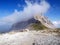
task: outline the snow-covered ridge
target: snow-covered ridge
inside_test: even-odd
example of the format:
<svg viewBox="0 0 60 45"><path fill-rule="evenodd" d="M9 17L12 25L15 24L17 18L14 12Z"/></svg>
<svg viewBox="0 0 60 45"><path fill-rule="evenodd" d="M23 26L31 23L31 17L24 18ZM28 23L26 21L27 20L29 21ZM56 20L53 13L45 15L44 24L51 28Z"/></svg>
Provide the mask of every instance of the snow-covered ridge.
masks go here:
<svg viewBox="0 0 60 45"><path fill-rule="evenodd" d="M58 35L56 38L55 34L56 36L55 32L54 34L48 33L49 34L45 33L42 33L42 30L41 32L39 31L24 31L26 32L21 32L9 33L4 34L0 35L0 45L34 45L32 44L39 45L50 45L48 44L53 45L59 45L60 43L60 37Z"/></svg>

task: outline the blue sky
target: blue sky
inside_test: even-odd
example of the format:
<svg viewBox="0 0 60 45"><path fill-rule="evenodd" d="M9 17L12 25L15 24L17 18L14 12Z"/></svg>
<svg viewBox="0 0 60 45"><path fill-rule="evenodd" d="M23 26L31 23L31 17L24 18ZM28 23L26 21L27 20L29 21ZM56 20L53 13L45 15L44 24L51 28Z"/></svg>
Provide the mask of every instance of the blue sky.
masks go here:
<svg viewBox="0 0 60 45"><path fill-rule="evenodd" d="M24 1L22 0L0 0L0 17L3 17L8 15L14 12L15 9L20 10L22 10L24 8L22 7L24 5L25 5ZM20 7L18 7L18 4L21 4L22 6Z"/></svg>
<svg viewBox="0 0 60 45"><path fill-rule="evenodd" d="M56 20L60 20L60 0L47 0L51 6L51 7L47 14L49 18L50 16L51 20L53 20L53 21ZM52 18L53 18L54 19L52 19Z"/></svg>
<svg viewBox="0 0 60 45"><path fill-rule="evenodd" d="M13 10L17 9L19 12L19 10L23 10L24 8L22 7L26 5L24 1L26 0L0 0L0 18L4 17L5 16L9 15L15 11ZM51 18L50 19L50 20L55 21L56 20L60 20L60 15L59 17L60 13L60 0L46 0L51 6L49 11L46 13L47 17ZM22 6L18 7L19 3L21 5ZM32 0L30 0L30 1L31 1ZM34 0L34 1L35 1L36 0ZM38 0L38 1L39 1L40 0Z"/></svg>
<svg viewBox="0 0 60 45"><path fill-rule="evenodd" d="M12 25L12 23L15 23L17 21L25 20L32 17L34 13L36 14L37 13L41 13L41 12L46 14L43 14L48 17L56 26L60 25L60 0L42 0L42 3L41 0L0 0L0 29L5 29L6 29ZM40 3L41 1L41 5ZM28 1L28 2L27 3L27 1ZM30 3L31 3L31 4L30 5ZM45 13L45 12L46 12L47 13ZM2 28L2 27L3 27L4 28ZM6 27L7 28L5 28L5 27Z"/></svg>

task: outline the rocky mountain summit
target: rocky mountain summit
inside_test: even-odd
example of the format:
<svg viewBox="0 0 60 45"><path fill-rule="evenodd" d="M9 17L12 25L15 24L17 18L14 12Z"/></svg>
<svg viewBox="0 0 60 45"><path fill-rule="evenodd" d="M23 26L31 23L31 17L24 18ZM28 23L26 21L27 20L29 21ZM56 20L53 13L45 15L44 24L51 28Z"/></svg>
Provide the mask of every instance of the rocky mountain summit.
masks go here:
<svg viewBox="0 0 60 45"><path fill-rule="evenodd" d="M39 21L45 26L52 29L52 28L56 28L55 27L52 22L48 19L48 17L41 15L37 15L36 14L35 19Z"/></svg>
<svg viewBox="0 0 60 45"><path fill-rule="evenodd" d="M40 29L43 28L47 28L45 27L53 29L55 28L51 21L45 16L41 15L35 15L34 17L28 20L15 23L16 24L13 24L11 29L14 30L27 29L25 28L31 29L36 28L36 27Z"/></svg>

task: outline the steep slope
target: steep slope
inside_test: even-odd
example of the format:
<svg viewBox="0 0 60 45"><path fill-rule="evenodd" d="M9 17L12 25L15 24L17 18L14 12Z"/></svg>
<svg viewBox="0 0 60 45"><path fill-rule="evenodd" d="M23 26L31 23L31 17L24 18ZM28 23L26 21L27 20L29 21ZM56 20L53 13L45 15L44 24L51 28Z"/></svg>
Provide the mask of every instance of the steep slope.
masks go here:
<svg viewBox="0 0 60 45"><path fill-rule="evenodd" d="M48 17L41 15L35 15L34 18L39 21L45 26L49 28L54 29L55 27L52 22L48 19Z"/></svg>
<svg viewBox="0 0 60 45"><path fill-rule="evenodd" d="M15 30L24 29L30 27L30 25L34 23L38 23L38 20L36 20L33 18L30 19L26 21L18 22L14 24L13 24L11 29Z"/></svg>

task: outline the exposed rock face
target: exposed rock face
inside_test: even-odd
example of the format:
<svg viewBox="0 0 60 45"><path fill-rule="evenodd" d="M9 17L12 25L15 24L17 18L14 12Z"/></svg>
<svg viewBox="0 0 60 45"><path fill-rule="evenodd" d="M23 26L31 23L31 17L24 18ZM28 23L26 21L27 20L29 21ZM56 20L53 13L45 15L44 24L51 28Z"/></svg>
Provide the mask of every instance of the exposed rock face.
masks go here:
<svg viewBox="0 0 60 45"><path fill-rule="evenodd" d="M34 18L39 21L45 26L52 29L56 27L52 24L52 23L46 16L40 15L36 15Z"/></svg>
<svg viewBox="0 0 60 45"><path fill-rule="evenodd" d="M54 28L54 25L50 22L52 21L48 20L48 18L42 15L35 15L34 17L26 21L18 22L14 24L13 24L11 29L14 30L24 29L29 27L29 25L32 25L31 24L40 22L41 24L49 28ZM32 26L30 26L30 27L31 27Z"/></svg>

